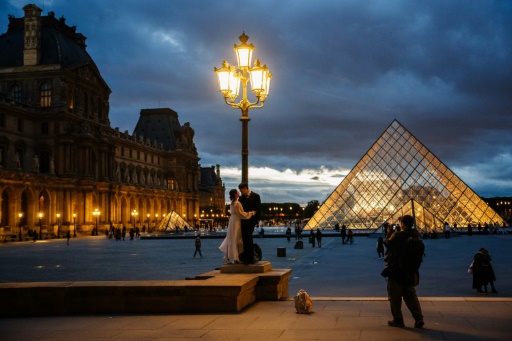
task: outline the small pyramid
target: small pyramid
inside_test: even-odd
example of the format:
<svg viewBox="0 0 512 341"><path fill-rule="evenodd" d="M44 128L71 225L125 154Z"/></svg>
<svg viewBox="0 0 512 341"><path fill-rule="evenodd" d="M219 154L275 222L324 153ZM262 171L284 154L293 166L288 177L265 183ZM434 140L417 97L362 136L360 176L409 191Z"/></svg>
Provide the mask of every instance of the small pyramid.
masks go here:
<svg viewBox="0 0 512 341"><path fill-rule="evenodd" d="M185 231L185 229L190 230L194 228L182 218L175 211L171 211L171 212L165 215L161 221L157 223L152 231L157 232L170 232Z"/></svg>
<svg viewBox="0 0 512 341"><path fill-rule="evenodd" d="M468 186L406 129L395 119L332 193L308 222L304 229L319 228L329 229L334 228L335 224L344 225L353 229L377 229L385 222L396 223L398 217L407 214L414 215L418 228L426 231L442 231L443 223L448 222L451 226L455 223L460 227L466 227L470 224L502 223L503 219L490 207Z"/></svg>

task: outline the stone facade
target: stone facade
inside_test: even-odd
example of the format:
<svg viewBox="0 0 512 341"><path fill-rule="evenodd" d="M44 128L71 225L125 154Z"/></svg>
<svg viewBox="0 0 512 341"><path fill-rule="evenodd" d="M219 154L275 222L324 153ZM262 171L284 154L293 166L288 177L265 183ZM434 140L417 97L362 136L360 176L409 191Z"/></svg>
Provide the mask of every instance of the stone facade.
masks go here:
<svg viewBox="0 0 512 341"><path fill-rule="evenodd" d="M199 215L199 157L193 141L194 132L189 123L180 124L177 113L170 109L146 109L141 111L139 120L132 135L110 126L109 113L109 96L111 91L86 49L85 36L66 24L64 18L56 19L52 11L46 16L41 16L41 9L34 5L26 5L24 18L9 17L8 31L0 36L0 224L4 234L27 234L28 230L41 230L42 236L63 235L67 230L90 234L96 228L101 232L112 224L116 226L153 226L158 218L173 210L192 224Z"/></svg>

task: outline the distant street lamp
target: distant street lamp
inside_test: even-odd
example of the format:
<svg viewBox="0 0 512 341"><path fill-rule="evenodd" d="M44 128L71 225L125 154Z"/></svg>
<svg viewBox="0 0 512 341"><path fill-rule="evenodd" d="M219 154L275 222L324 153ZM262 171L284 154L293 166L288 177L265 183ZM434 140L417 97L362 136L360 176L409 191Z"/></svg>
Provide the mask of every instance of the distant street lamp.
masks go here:
<svg viewBox="0 0 512 341"><path fill-rule="evenodd" d="M133 210L131 214L132 216L133 222L132 226L133 224L133 228L135 228L135 219L137 215L138 217L138 213L137 210Z"/></svg>
<svg viewBox="0 0 512 341"><path fill-rule="evenodd" d="M73 219L74 233L74 237L76 237L76 213L73 213Z"/></svg>
<svg viewBox="0 0 512 341"><path fill-rule="evenodd" d="M223 61L221 68L214 68L214 72L217 73L220 92L224 94L225 103L235 109L241 109L242 113L240 120L242 123L242 182L248 183L248 123L250 119L248 115L250 108L262 108L269 93L270 80L272 76L265 64L261 65L258 59L255 60L253 68L250 66L254 48L253 44L246 44L249 38L244 32L239 38L241 45L234 45L234 49L237 55L238 67L230 66L226 60ZM247 86L250 79L252 91L256 94L256 102L252 103L247 99ZM242 99L237 104L234 100L239 96L240 82L242 83Z"/></svg>
<svg viewBox="0 0 512 341"><path fill-rule="evenodd" d="M23 216L23 213L19 212L21 213L18 213L19 221L19 241L23 240L22 239L22 222L21 220Z"/></svg>
<svg viewBox="0 0 512 341"><path fill-rule="evenodd" d="M99 212L97 208L96 208L94 212L92 213L95 218L96 218L95 229L93 233L93 235L98 235L98 218L100 215L100 210Z"/></svg>
<svg viewBox="0 0 512 341"><path fill-rule="evenodd" d="M57 219L57 223L58 227L57 234L58 238L60 238L60 213L57 213L56 215Z"/></svg>
<svg viewBox="0 0 512 341"><path fill-rule="evenodd" d="M42 239L42 221L43 213L39 212L41 213L38 213L39 219L40 230L39 233L39 239Z"/></svg>

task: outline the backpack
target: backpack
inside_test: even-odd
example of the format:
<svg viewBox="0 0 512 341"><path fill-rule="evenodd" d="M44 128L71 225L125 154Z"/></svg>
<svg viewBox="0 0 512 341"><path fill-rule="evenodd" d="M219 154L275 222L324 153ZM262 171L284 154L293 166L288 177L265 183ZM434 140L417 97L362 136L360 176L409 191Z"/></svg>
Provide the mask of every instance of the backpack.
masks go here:
<svg viewBox="0 0 512 341"><path fill-rule="evenodd" d="M313 304L311 299L307 292L302 289L300 289L298 293L294 296L295 306L297 313L301 313L302 314L307 313L311 313L312 312Z"/></svg>
<svg viewBox="0 0 512 341"><path fill-rule="evenodd" d="M425 247L423 241L419 237L415 236L409 236L405 241L402 246L399 262L399 268L408 272L417 272L421 265L425 251Z"/></svg>

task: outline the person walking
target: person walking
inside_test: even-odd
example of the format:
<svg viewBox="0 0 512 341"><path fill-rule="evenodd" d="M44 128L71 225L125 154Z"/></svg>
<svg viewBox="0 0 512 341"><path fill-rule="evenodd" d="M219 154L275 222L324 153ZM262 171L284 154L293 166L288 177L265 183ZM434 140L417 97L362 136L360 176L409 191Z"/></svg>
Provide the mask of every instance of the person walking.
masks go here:
<svg viewBox="0 0 512 341"><path fill-rule="evenodd" d="M415 287L419 284L419 273L418 269L406 265L408 262L406 252L406 243L410 244L411 237L419 240L420 234L416 229L413 229L414 223L414 218L409 215L405 215L400 220L400 231L394 233L388 241L388 251L387 264L382 274L383 276L387 277L387 286L388 298L393 319L388 321L388 325L394 327L405 327L401 308L402 302L402 298L411 313L415 321L414 328L423 328L424 324L422 310L417 296Z"/></svg>
<svg viewBox="0 0 512 341"><path fill-rule="evenodd" d="M69 229L66 233L67 245L69 245L70 237L70 233Z"/></svg>
<svg viewBox="0 0 512 341"><path fill-rule="evenodd" d="M322 234L319 228L317 228L316 235L317 243L319 248L321 248L322 242Z"/></svg>
<svg viewBox="0 0 512 341"><path fill-rule="evenodd" d="M200 236L197 236L195 240L195 246L194 259L197 253L199 253L199 254L202 259L201 246L201 241Z"/></svg>
<svg viewBox="0 0 512 341"><path fill-rule="evenodd" d="M378 241L377 242L377 246L376 244L378 256L380 258L384 257L385 250L384 249L384 241L382 237L379 237Z"/></svg>
<svg viewBox="0 0 512 341"><path fill-rule="evenodd" d="M315 234L312 228L310 231L309 242L311 243L313 248L315 248Z"/></svg>
<svg viewBox="0 0 512 341"><path fill-rule="evenodd" d="M260 219L261 213L261 200L259 194L256 193L250 190L247 183L241 182L238 187L242 194L238 200L242 206L244 212L255 212L251 218L241 221L241 228L243 244L243 255L241 255L241 259L246 264L251 264L256 263L254 256L254 251L253 232Z"/></svg>
<svg viewBox="0 0 512 341"><path fill-rule="evenodd" d="M346 227L343 223L341 229L342 244L345 244L347 235L346 228Z"/></svg>

